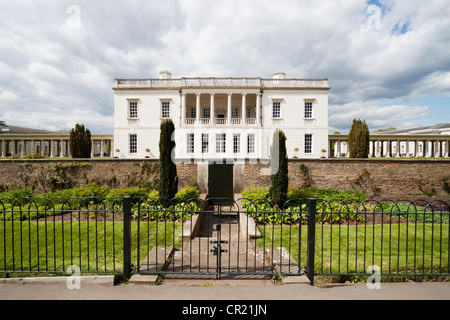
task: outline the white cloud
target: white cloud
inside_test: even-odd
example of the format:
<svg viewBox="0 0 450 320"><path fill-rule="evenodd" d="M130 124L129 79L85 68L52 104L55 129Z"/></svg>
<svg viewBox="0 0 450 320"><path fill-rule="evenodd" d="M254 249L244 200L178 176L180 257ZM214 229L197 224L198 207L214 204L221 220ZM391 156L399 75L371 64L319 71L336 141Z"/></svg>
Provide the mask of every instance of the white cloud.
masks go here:
<svg viewBox="0 0 450 320"><path fill-rule="evenodd" d="M328 78L332 88L330 92L330 126L341 130L349 127L355 115L367 116L370 123L398 127L402 124L410 124L425 116L432 107L402 106L397 102L432 94L450 96L450 8L445 0L417 1L379 1L381 10L380 29L371 30L367 26L367 3L359 0L344 1L306 1L270 0L248 1L229 0L220 2L203 0L105 1L1 1L0 20L0 114L1 118L18 119L12 115L19 110L24 121L54 128L66 128L66 123L80 120L95 131L112 132L112 88L114 78L141 78L156 77L161 69L171 70L175 77L190 76L253 76L270 77L274 71L285 71L289 77L312 78ZM79 7L79 16L67 10L72 5ZM74 17L79 19L79 27L71 28ZM392 101L392 107L378 106ZM95 121L89 113L105 121ZM87 115L85 119L77 117Z"/></svg>

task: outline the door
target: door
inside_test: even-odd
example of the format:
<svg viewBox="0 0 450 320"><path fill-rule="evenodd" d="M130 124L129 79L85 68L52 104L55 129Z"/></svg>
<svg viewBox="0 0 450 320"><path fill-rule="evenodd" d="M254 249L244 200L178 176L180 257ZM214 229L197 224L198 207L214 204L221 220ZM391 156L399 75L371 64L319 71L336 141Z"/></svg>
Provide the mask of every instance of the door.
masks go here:
<svg viewBox="0 0 450 320"><path fill-rule="evenodd" d="M208 198L227 198L234 199L233 184L233 164L224 164L210 163L208 169Z"/></svg>

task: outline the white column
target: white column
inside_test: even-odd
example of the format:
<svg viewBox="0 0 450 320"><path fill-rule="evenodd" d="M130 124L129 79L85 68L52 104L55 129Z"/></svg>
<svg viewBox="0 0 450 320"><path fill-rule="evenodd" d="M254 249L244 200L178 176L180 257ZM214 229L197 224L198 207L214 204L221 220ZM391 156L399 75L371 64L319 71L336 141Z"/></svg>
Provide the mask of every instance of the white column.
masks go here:
<svg viewBox="0 0 450 320"><path fill-rule="evenodd" d="M260 120L261 112L260 107L261 101L261 97L260 93L257 93L256 96L256 124L260 124Z"/></svg>
<svg viewBox="0 0 450 320"><path fill-rule="evenodd" d="M215 108L214 110L215 95L216 94L212 93L210 95L210 124L214 124L215 122Z"/></svg>
<svg viewBox="0 0 450 320"><path fill-rule="evenodd" d="M100 157L103 157L104 155L104 140L100 140Z"/></svg>
<svg viewBox="0 0 450 320"><path fill-rule="evenodd" d="M227 112L227 124L231 124L231 114L232 104L231 106L232 100L232 95L230 92L228 95Z"/></svg>
<svg viewBox="0 0 450 320"><path fill-rule="evenodd" d="M0 140L0 157L4 157L4 141L2 140Z"/></svg>
<svg viewBox="0 0 450 320"><path fill-rule="evenodd" d="M241 117L242 121L241 119L243 125L247 124L246 123L246 93L242 93L242 109L241 113L242 112Z"/></svg>
<svg viewBox="0 0 450 320"><path fill-rule="evenodd" d="M429 150L430 150L429 142L427 139L424 143L424 157L430 157L431 152L430 154Z"/></svg>
<svg viewBox="0 0 450 320"><path fill-rule="evenodd" d="M11 153L12 155L16 154L16 140L12 140L12 144Z"/></svg>
<svg viewBox="0 0 450 320"><path fill-rule="evenodd" d="M182 97L181 98L182 102L181 115L182 120L181 121L181 125L185 125L186 123L186 94L184 93L182 93Z"/></svg>
<svg viewBox="0 0 450 320"><path fill-rule="evenodd" d="M197 93L196 96L196 122L199 123L200 123L200 93Z"/></svg>
<svg viewBox="0 0 450 320"><path fill-rule="evenodd" d="M21 155L25 155L26 153L25 147L26 148L25 140L22 140L21 142L22 144Z"/></svg>
<svg viewBox="0 0 450 320"><path fill-rule="evenodd" d="M410 149L410 142L408 139L406 142L406 150L405 148L406 152L406 157L409 157Z"/></svg>
<svg viewBox="0 0 450 320"><path fill-rule="evenodd" d="M341 141L339 140L337 140L335 147L336 151L335 149L336 157L340 157L341 151Z"/></svg>
<svg viewBox="0 0 450 320"><path fill-rule="evenodd" d="M396 155L394 156L399 157L401 156L401 153L400 140L397 140L396 143Z"/></svg>
<svg viewBox="0 0 450 320"><path fill-rule="evenodd" d="M449 143L450 141L448 140L446 140L445 143L445 150L444 157L446 157L446 158L450 156L450 155L449 151L450 153Z"/></svg>

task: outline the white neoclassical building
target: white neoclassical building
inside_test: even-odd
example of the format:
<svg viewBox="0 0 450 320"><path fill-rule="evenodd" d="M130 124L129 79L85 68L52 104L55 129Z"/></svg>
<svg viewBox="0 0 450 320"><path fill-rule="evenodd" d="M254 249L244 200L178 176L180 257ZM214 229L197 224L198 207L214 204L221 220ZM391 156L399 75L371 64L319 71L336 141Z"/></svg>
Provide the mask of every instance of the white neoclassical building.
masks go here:
<svg viewBox="0 0 450 320"><path fill-rule="evenodd" d="M247 159L269 160L273 133L277 129L283 130L287 137L286 146L289 157L310 158L319 158L328 154L328 95L329 87L327 79L299 79L287 78L283 72L275 73L271 79L253 78L172 78L170 71L162 71L157 79L116 79L114 87L114 156L121 158L159 158L159 137L161 120L171 118L175 126L175 158L179 160L188 159L198 161L238 160Z"/></svg>

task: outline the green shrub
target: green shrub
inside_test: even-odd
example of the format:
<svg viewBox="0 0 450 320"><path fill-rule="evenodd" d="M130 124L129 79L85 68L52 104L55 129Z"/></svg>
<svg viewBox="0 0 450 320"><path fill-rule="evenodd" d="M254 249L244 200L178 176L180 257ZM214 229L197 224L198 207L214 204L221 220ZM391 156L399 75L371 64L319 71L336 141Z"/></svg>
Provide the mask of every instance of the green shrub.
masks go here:
<svg viewBox="0 0 450 320"><path fill-rule="evenodd" d="M176 193L175 197L177 197L182 198L188 200L188 199L197 198L200 196L200 192L198 188L194 186L189 186L184 188L183 188Z"/></svg>

